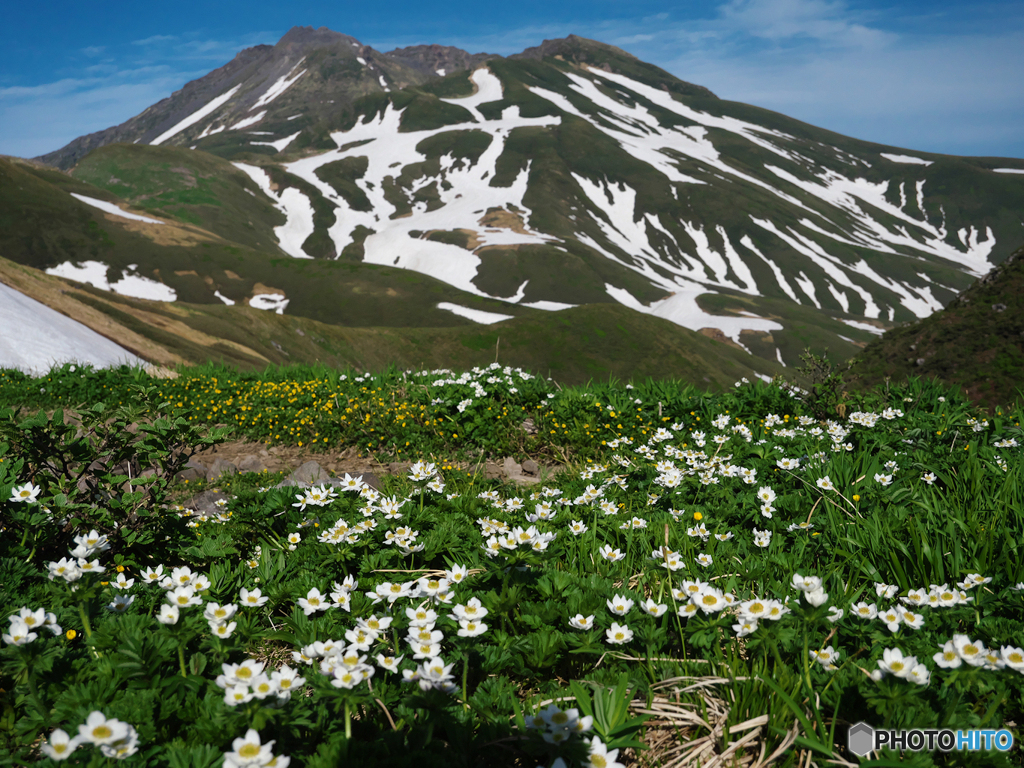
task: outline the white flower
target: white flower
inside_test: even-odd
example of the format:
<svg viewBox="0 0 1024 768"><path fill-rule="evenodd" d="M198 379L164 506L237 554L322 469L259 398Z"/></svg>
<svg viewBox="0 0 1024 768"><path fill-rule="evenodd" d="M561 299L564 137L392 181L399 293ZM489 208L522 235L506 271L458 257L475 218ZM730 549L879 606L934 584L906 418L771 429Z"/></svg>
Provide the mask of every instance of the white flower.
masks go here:
<svg viewBox="0 0 1024 768"><path fill-rule="evenodd" d="M222 639L226 639L230 637L237 626L237 622L232 621L227 623L218 621L213 621L209 621L209 626L212 634Z"/></svg>
<svg viewBox="0 0 1024 768"><path fill-rule="evenodd" d="M667 605L655 603L652 598L647 598L646 602L640 605L641 610L655 618L659 617L667 611Z"/></svg>
<svg viewBox="0 0 1024 768"><path fill-rule="evenodd" d="M570 626L574 628L583 630L593 628L594 615L590 615L585 617L581 614L578 614L569 621Z"/></svg>
<svg viewBox="0 0 1024 768"><path fill-rule="evenodd" d="M608 751L606 746L596 735L590 740L589 759L584 768L624 768L624 765L616 760L619 749Z"/></svg>
<svg viewBox="0 0 1024 768"><path fill-rule="evenodd" d="M803 592L809 592L817 590L821 588L822 584L820 577L812 576L803 576L799 573L795 573L792 578L791 583L792 587Z"/></svg>
<svg viewBox="0 0 1024 768"><path fill-rule="evenodd" d="M947 641L939 652L933 655L933 659L939 667L950 669L961 667L962 660L957 650L952 641Z"/></svg>
<svg viewBox="0 0 1024 768"><path fill-rule="evenodd" d="M10 645L23 646L35 640L38 636L36 632L31 632L29 626L25 620L18 616L13 616L9 618L10 623L9 634L3 634L2 638L4 642Z"/></svg>
<svg viewBox="0 0 1024 768"><path fill-rule="evenodd" d="M273 758L272 748L276 741L272 740L263 745L256 729L249 729L244 738L236 738L233 742L233 751L224 754L225 762L230 761L236 766L268 766Z"/></svg>
<svg viewBox="0 0 1024 768"><path fill-rule="evenodd" d="M599 555L610 562L616 562L624 559L626 555L618 549L614 549L609 545L605 544L599 550Z"/></svg>
<svg viewBox="0 0 1024 768"><path fill-rule="evenodd" d="M487 629L487 624L468 619L463 619L459 621L460 628L456 634L461 637L475 637L484 633Z"/></svg>
<svg viewBox="0 0 1024 768"><path fill-rule="evenodd" d="M805 598L809 604L815 607L819 607L828 601L828 594L823 589L819 588L804 593Z"/></svg>
<svg viewBox="0 0 1024 768"><path fill-rule="evenodd" d="M900 649L885 649L883 652L883 658L877 662L880 671L884 673L888 673L900 678L908 678L914 668L917 664L917 659L913 656L904 656Z"/></svg>
<svg viewBox="0 0 1024 768"><path fill-rule="evenodd" d="M113 718L108 719L99 711L93 711L88 716L85 724L78 726L80 742L93 744L97 746L108 745L126 738L129 733L129 725Z"/></svg>
<svg viewBox="0 0 1024 768"><path fill-rule="evenodd" d="M1024 673L1024 650L1018 647L1007 646L1003 646L1000 650L1001 657L1005 665L1019 672Z"/></svg>
<svg viewBox="0 0 1024 768"><path fill-rule="evenodd" d="M23 485L13 488L10 500L12 502L35 503L41 491L41 488L32 484L30 481Z"/></svg>
<svg viewBox="0 0 1024 768"><path fill-rule="evenodd" d="M159 613L157 617L158 622L167 625L173 625L177 623L179 619L179 610L177 606L164 603L160 606Z"/></svg>
<svg viewBox="0 0 1024 768"><path fill-rule="evenodd" d="M616 594L613 599L605 602L612 613L618 616L624 616L633 608L634 601L623 596Z"/></svg>
<svg viewBox="0 0 1024 768"><path fill-rule="evenodd" d="M827 475L819 479L818 479L816 483L818 487L824 490L835 490L835 486Z"/></svg>
<svg viewBox="0 0 1024 768"><path fill-rule="evenodd" d="M330 602L327 601L317 588L311 588L307 594L306 598L300 598L296 601L297 605L303 609L304 613L307 617L318 611L324 611L330 606Z"/></svg>
<svg viewBox="0 0 1024 768"><path fill-rule="evenodd" d="M742 619L739 623L732 625L732 629L736 632L737 637L745 637L753 633L758 628L758 624L756 620L748 619Z"/></svg>
<svg viewBox="0 0 1024 768"><path fill-rule="evenodd" d="M713 561L713 557L707 554L701 553L694 559L698 564L704 567L708 567L712 565Z"/></svg>
<svg viewBox="0 0 1024 768"><path fill-rule="evenodd" d="M263 596L261 590L257 588L251 591L244 588L240 592L240 597L239 602L244 607L260 607L268 603L269 597Z"/></svg>
<svg viewBox="0 0 1024 768"><path fill-rule="evenodd" d="M623 625L613 622L610 629L606 630L606 638L608 643L613 644L624 644L630 642L633 638L633 632L629 629L627 625Z"/></svg>
<svg viewBox="0 0 1024 768"><path fill-rule="evenodd" d="M58 728L53 731L50 736L48 741L40 745L41 751L50 758L58 761L67 759L81 743L81 737L77 736L72 738L63 730Z"/></svg>

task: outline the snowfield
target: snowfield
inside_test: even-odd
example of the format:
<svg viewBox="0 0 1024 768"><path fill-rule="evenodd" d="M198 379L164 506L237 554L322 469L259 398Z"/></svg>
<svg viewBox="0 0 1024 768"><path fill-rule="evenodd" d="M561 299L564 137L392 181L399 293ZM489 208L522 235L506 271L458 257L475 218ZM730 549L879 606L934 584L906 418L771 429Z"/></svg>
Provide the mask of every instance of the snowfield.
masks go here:
<svg viewBox="0 0 1024 768"><path fill-rule="evenodd" d="M177 298L177 294L173 289L157 281L135 274L130 270L122 270L122 277L111 284L108 280L108 266L101 262L89 260L78 264L68 261L46 270L46 274L57 276L88 284L102 290L114 292L128 297L167 302L174 302Z"/></svg>
<svg viewBox="0 0 1024 768"><path fill-rule="evenodd" d="M694 330L717 328L739 345L741 330L769 333L783 328L777 321L748 315L718 316L702 311L695 299L704 293L736 292L750 296L785 296L798 303L871 319L893 320L898 307L923 318L943 305L934 291L945 288L918 267L899 280L878 274L863 257L851 257L851 246L894 258L950 264L977 277L990 271L995 238L990 226L949 232L942 209L927 203L925 179L870 181L862 176L871 162L825 144L844 165L843 171L817 165L799 151L796 137L736 118L707 113L684 104L670 93L619 74L590 69L564 73L570 85L561 93L533 85L529 90L561 111L559 115L524 118L516 105L505 108L500 117L488 119L479 108L504 98L502 81L485 67L472 72L473 95L441 100L466 109L468 121L431 130L401 131L403 111L390 105L347 130L330 134L338 148L284 165L287 171L315 187L335 208L335 223L327 230L338 254L356 240L358 228L365 228L364 262L420 271L469 293L524 304L526 283L512 295L498 296L482 291L476 283L488 245L561 244L561 240L533 227L525 200L532 169L528 161L507 188L492 184L509 135L518 128L558 128L565 114L585 120L637 160L663 174L680 204L691 189L713 183L746 184L791 206L799 222L784 225L751 215L748 227L737 232L684 215L638 211L636 190L625 183L573 174L579 208L573 206L574 238L592 251L644 277L668 296L647 306L618 285L606 284L606 294L616 301ZM395 184L406 168L429 159L416 148L425 140L444 133L473 130L486 133L491 142L475 162L447 155L440 158L440 172ZM312 231L312 205L298 190L271 191L264 171L238 163L290 218L278 235L285 252L302 256L301 244ZM317 176L317 168L347 158L367 158L367 171L355 182L370 202L370 211L354 210L345 197ZM734 167L715 146L727 134L777 158L759 168ZM801 258L801 269L785 271L766 255L765 237L778 249ZM427 239L425 233L459 231L473 235L467 248ZM488 211L511 213L523 226L490 226L481 221ZM904 154L880 153L884 159L905 165L929 166L933 162ZM384 192L389 186L404 195L409 208L402 210ZM538 308L557 310L568 304L535 301ZM664 125L654 107L678 118ZM877 327L864 322L856 327L876 333Z"/></svg>
<svg viewBox="0 0 1024 768"><path fill-rule="evenodd" d="M52 366L70 362L88 364L98 367L116 366L122 364L145 365L144 361L122 347L84 325L60 313L0 282L0 326L5 330L0 336L0 367L17 369L38 376L49 371Z"/></svg>

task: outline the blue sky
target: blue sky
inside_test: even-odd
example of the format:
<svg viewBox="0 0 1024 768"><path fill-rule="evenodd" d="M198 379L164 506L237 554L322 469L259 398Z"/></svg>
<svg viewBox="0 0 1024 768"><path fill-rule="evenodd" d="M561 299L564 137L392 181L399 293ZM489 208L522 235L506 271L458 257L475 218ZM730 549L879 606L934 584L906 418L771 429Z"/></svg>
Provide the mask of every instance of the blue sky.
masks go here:
<svg viewBox="0 0 1024 768"><path fill-rule="evenodd" d="M1020 2L981 2L973 0L907 0L891 3L832 0L728 0L717 3L603 0L518 0L514 3L450 2L274 2L259 0L196 3L56 2L43 1L7 6L0 34L0 154L33 156L59 148L77 136L121 123L188 82L227 62L244 46L276 42L292 25L326 26L382 50L419 43L437 43L502 54L514 53L543 40L573 33L612 43L691 82L707 86L723 98L755 104L849 136L910 149L956 154L1024 157L1024 11Z"/></svg>

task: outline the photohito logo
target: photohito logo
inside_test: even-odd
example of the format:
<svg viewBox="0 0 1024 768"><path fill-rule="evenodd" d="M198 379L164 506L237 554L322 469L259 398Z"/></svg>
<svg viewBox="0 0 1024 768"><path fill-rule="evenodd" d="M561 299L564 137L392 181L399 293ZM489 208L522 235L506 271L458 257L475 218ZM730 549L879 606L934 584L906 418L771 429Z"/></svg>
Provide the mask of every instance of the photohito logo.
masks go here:
<svg viewBox="0 0 1024 768"><path fill-rule="evenodd" d="M884 748L914 752L939 750L943 752L994 750L1008 752L1014 746L1014 735L1007 729L965 730L939 729L911 729L903 730L877 729L863 722L858 722L848 729L848 749L856 756L863 757L874 751Z"/></svg>

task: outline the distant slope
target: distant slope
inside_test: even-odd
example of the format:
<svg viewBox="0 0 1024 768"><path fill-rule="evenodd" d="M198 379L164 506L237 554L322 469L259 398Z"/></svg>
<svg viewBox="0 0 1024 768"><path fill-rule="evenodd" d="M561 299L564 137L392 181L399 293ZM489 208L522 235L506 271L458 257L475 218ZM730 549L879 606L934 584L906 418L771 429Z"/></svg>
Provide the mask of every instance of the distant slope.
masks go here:
<svg viewBox="0 0 1024 768"><path fill-rule="evenodd" d="M113 340L145 360L167 366L215 361L253 370L271 364L319 362L338 367L350 366L368 370L385 366L466 368L498 361L547 375L565 384L608 379L676 378L703 387L728 387L741 377L770 376L780 371L777 366L750 358L746 353L669 323L619 306L581 307L556 313L541 312L488 326L467 325L448 328L345 328L291 315L280 315L243 306L194 305L133 299L53 277L0 258L0 282ZM16 334L20 331L15 323L4 332ZM11 366L13 362L0 360L0 367Z"/></svg>
<svg viewBox="0 0 1024 768"><path fill-rule="evenodd" d="M1024 399L1024 246L965 291L944 309L925 319L889 331L866 347L856 360L854 369L858 382L871 387L888 377L898 381L912 375L930 377L965 389L972 400L988 406L1010 404Z"/></svg>

